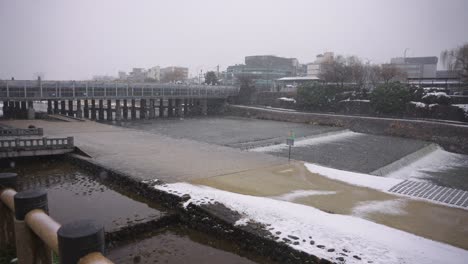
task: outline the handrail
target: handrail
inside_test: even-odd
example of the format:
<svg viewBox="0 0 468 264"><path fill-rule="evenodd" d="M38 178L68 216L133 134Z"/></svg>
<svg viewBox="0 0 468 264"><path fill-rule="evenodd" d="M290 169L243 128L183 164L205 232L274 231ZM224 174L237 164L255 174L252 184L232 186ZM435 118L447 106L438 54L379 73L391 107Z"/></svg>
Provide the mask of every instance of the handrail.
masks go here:
<svg viewBox="0 0 468 264"><path fill-rule="evenodd" d="M48 248L57 254L60 254L58 238L58 231L62 226L58 223L45 212L41 209L33 209L26 214L24 221L26 224L39 239L45 243ZM14 214L15 212L15 197L18 193L12 188L5 188L4 190L0 189L0 202L7 206L10 211ZM78 263L83 264L111 264L113 263L99 252L92 252L79 259ZM17 236L16 240L17 244L19 242L21 246L27 246L22 244L21 237ZM26 238L26 241L33 243L37 243L29 239L31 238ZM0 221L7 221L8 219L1 218ZM15 219L15 231L17 224ZM21 234L25 234L23 230Z"/></svg>
<svg viewBox="0 0 468 264"><path fill-rule="evenodd" d="M29 128L25 129L15 128L4 128L0 129L0 136L28 136L37 135L42 136L43 134L43 129L41 128Z"/></svg>
<svg viewBox="0 0 468 264"><path fill-rule="evenodd" d="M144 83L127 83L105 82L71 81L57 81L8 80L4 81L0 81L0 99L13 100L17 99L38 100L60 98L88 99L93 98L145 98L168 97L177 97L206 98L210 97L217 98L225 98L229 96L237 95L239 91L239 87L222 85L218 86L203 85Z"/></svg>
<svg viewBox="0 0 468 264"><path fill-rule="evenodd" d="M0 140L0 151L6 151L22 149L38 149L61 148L73 148L74 144L73 137L59 138L50 138L44 137L42 138L31 139L29 138L1 139Z"/></svg>

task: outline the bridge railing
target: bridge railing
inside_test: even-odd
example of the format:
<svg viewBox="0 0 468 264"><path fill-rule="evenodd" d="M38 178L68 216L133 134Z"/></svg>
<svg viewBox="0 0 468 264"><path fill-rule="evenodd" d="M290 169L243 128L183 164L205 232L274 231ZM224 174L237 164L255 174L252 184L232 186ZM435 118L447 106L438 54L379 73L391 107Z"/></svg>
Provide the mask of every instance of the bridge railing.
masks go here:
<svg viewBox="0 0 468 264"><path fill-rule="evenodd" d="M15 247L17 259L17 263L23 264L36 263L52 263L52 252L58 255L59 263L64 264L112 264L110 260L103 256L105 243L104 238L104 228L91 221L80 221L67 224L62 226L48 215L48 208L47 193L42 190L32 190L20 192L15 191L17 179L16 173L0 173L0 248Z"/></svg>
<svg viewBox="0 0 468 264"><path fill-rule="evenodd" d="M0 129L0 137L19 136L42 136L43 134L43 129L41 128L29 128L25 129L13 128L2 128L4 129Z"/></svg>
<svg viewBox="0 0 468 264"><path fill-rule="evenodd" d="M50 138L42 137L44 138L28 139L24 138L6 139L0 139L0 152L10 151L15 150L28 150L47 149L74 148L74 141L73 137L59 138Z"/></svg>
<svg viewBox="0 0 468 264"><path fill-rule="evenodd" d="M117 98L136 97L140 98L163 97L181 97L222 98L237 95L239 90L238 87L232 86L187 85L181 84L165 84L143 83L126 83L104 82L66 81L45 81L13 80L11 81L0 81L0 99L27 99L32 100L62 98L79 98L83 99L92 98Z"/></svg>

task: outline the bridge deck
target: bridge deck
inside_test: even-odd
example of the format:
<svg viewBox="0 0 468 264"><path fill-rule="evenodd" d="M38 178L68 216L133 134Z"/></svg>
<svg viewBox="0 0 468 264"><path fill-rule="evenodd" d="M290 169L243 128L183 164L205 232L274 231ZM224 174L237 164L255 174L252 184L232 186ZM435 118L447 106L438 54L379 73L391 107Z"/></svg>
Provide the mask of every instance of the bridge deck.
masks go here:
<svg viewBox="0 0 468 264"><path fill-rule="evenodd" d="M17 81L0 81L0 99L5 100L35 100L58 99L112 99L117 98L121 99L130 98L225 98L238 94L238 88L233 86L219 86L197 85L173 84L143 83L92 82L80 81L41 81L19 80Z"/></svg>

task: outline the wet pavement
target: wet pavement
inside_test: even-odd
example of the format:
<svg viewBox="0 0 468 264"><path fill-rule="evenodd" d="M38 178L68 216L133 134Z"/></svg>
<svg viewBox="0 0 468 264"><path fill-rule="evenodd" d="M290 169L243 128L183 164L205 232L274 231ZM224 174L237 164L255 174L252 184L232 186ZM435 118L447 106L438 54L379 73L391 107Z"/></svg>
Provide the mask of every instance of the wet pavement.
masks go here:
<svg viewBox="0 0 468 264"><path fill-rule="evenodd" d="M107 257L115 263L171 263L175 264L190 263L218 263L231 264L274 263L269 260L251 254L240 249L235 245L229 242L215 238L203 233L178 226L168 228L149 234L135 241L129 241L110 250Z"/></svg>
<svg viewBox="0 0 468 264"><path fill-rule="evenodd" d="M300 147L292 147L291 156L292 159L315 163L325 166L338 169L357 172L368 173L378 169L398 160L405 156L414 152L430 144L423 141L401 138L363 134L358 133L353 137L336 140L322 144ZM267 152L267 153L284 157L288 157L288 149L284 149L277 152Z"/></svg>
<svg viewBox="0 0 468 264"><path fill-rule="evenodd" d="M87 172L76 166L59 159L46 158L24 159L18 159L15 163L16 168L6 169L2 171L10 171L18 173L19 186L18 191L29 189L40 188L46 189L48 196L50 215L57 221L62 224L79 219L92 219L104 225L106 232L111 232L124 227L158 219L165 215L164 211L161 207L142 198L134 199L123 194L123 190L120 190L108 182L104 179L100 180L93 177Z"/></svg>
<svg viewBox="0 0 468 264"><path fill-rule="evenodd" d="M252 119L227 116L229 117L206 117L179 119L136 120L132 121L110 122L112 124L144 131L168 136L173 138L188 139L214 144L238 148L249 148L267 145L282 143L287 139L289 131L294 131L297 138L306 137L329 132L342 130L341 128L333 127L294 123Z"/></svg>

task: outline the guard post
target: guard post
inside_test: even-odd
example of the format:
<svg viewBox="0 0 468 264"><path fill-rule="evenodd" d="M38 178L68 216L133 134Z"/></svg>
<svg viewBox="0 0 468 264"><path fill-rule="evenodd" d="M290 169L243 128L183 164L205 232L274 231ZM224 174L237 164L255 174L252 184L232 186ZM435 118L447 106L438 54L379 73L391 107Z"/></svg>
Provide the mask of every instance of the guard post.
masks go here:
<svg viewBox="0 0 468 264"><path fill-rule="evenodd" d="M294 144L295 138L295 134L292 130L291 132L290 130L288 138L286 139L286 143L289 147L288 161L290 162L291 156L291 149Z"/></svg>

